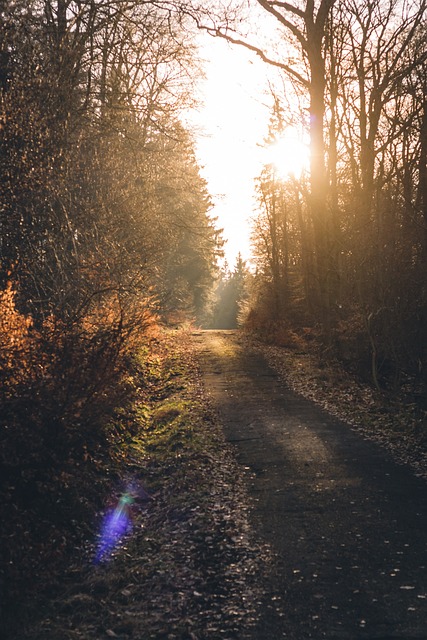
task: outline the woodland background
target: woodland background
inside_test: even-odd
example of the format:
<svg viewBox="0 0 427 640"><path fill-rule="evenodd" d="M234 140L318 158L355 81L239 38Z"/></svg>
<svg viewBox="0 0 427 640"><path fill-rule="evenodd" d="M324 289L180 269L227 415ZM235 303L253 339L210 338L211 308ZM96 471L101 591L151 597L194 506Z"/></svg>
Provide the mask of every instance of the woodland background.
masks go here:
<svg viewBox="0 0 427 640"><path fill-rule="evenodd" d="M43 576L78 539L88 538L95 502L105 499L103 477L123 456L119 444L137 427L131 401L140 394L148 402L159 343L158 325L163 321L182 322L184 312L199 318L216 272L216 259L221 243L210 212L210 198L194 157L192 137L181 125L178 114L192 103L192 87L198 72L193 45L180 13L155 3L2 0L0 7L0 223L1 227L0 250L0 459L2 540L0 588L5 609L44 582Z"/></svg>
<svg viewBox="0 0 427 640"><path fill-rule="evenodd" d="M81 477L94 477L120 460L120 445L142 422L126 410L141 392L149 405L153 359L161 358L162 324L178 324L190 319L206 327L242 327L275 344L303 350L315 349L324 360L336 360L386 393L407 392L424 412L427 357L427 82L426 5L423 1L381 0L278 3L259 0L254 4L274 21L282 36L272 51L244 28L248 5L228 7L169 2L113 0L0 0L0 383L0 461L2 537L1 592L17 595L23 535L32 540L28 550L43 564L52 561L52 549L41 541L86 518L93 496L82 502ZM195 85L201 69L194 40L197 27L254 51L285 80L272 88L273 103L267 145L279 139L289 125L304 130L310 139L311 167L300 175L279 176L274 165L266 165L257 181L258 205L253 222L253 263L247 266L240 256L232 269L219 269L223 243L215 222L206 182L200 177L192 133L182 125L182 112L194 105ZM84 535L76 524L76 537Z"/></svg>

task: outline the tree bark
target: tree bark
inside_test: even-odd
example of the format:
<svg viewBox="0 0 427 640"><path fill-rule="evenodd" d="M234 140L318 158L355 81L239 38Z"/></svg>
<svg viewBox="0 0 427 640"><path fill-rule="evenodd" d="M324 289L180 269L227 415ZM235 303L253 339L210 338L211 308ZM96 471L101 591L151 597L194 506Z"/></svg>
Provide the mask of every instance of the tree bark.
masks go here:
<svg viewBox="0 0 427 640"><path fill-rule="evenodd" d="M424 243L423 250L425 263L427 263L427 96L424 96L420 137L420 150L419 173L419 185L418 183L419 198L424 224Z"/></svg>

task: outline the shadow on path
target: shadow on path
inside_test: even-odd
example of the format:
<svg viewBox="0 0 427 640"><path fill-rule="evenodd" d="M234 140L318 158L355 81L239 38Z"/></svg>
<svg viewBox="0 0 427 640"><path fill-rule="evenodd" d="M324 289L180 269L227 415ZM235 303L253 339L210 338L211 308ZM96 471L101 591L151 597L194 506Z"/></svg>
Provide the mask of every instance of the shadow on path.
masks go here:
<svg viewBox="0 0 427 640"><path fill-rule="evenodd" d="M249 492L253 500L252 523L262 539L270 545L275 559L269 575L259 626L250 637L259 640L322 638L360 640L427 639L427 489L425 481L417 478L405 467L396 465L380 447L368 441L287 388L259 354L245 351L239 344L237 333L232 331L201 331L194 334L205 386L220 416L227 439L234 444L238 461L247 469Z"/></svg>

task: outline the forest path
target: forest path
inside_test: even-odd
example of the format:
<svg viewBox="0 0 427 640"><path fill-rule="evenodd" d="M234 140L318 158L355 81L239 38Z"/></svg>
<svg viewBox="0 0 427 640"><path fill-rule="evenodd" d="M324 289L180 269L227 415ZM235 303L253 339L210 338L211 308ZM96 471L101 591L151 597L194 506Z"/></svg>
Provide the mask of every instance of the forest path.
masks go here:
<svg viewBox="0 0 427 640"><path fill-rule="evenodd" d="M393 462L385 451L288 389L261 356L241 345L237 331L196 331L193 336L205 386L220 417L226 437L235 447L237 459L247 472L249 494L253 501L252 524L261 539L271 547L274 559L269 572L259 627L248 637L258 640L325 638L358 640L427 639L427 489L425 481L415 477L410 470Z"/></svg>

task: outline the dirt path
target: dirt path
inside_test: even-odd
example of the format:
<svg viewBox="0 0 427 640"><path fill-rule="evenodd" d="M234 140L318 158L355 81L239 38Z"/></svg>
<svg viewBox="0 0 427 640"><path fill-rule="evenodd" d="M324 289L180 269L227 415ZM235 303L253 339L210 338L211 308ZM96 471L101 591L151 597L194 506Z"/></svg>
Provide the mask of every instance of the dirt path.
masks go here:
<svg viewBox="0 0 427 640"><path fill-rule="evenodd" d="M222 331L201 331L194 334L206 387L219 414L228 440L234 444L238 460L247 471L249 491L254 503L252 516L254 527L271 547L275 559L271 568L259 625L251 637L257 640L324 638L333 639L407 640L427 638L427 486L406 468L395 464L384 451L287 389L259 354L244 352L235 333Z"/></svg>

